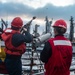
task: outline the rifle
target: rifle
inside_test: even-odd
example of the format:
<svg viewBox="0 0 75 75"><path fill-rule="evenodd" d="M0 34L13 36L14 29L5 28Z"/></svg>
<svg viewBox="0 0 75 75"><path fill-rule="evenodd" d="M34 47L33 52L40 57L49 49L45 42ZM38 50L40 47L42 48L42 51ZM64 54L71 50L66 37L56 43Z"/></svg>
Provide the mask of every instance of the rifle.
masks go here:
<svg viewBox="0 0 75 75"><path fill-rule="evenodd" d="M22 32L24 27L25 28L26 28L29 33L30 31L30 26L33 20L37 18L34 16L30 21L21 28L20 32L24 33Z"/></svg>

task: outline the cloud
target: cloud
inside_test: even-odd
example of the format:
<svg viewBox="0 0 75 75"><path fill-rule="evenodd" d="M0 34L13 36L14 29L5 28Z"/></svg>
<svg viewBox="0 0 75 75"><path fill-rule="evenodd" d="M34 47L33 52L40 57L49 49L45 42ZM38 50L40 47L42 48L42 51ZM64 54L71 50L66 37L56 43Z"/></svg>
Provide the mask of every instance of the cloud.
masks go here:
<svg viewBox="0 0 75 75"><path fill-rule="evenodd" d="M0 3L0 16L5 16L5 14L7 14L11 16L16 15L22 15L26 14L27 15L32 15L30 13L35 9L32 8L27 6L20 3Z"/></svg>
<svg viewBox="0 0 75 75"><path fill-rule="evenodd" d="M32 16L37 16L39 18L45 18L43 17L48 16L50 18L55 18L56 19L63 18L68 20L70 17L70 16L74 16L75 18L75 5L71 5L63 7L61 7L55 6L51 4L47 4L46 6L35 9L31 7L21 3L10 3L12 2L6 3L1 3L0 1L0 14L1 18L3 16L8 16L5 14L8 14L10 16L22 15L26 15L31 17Z"/></svg>
<svg viewBox="0 0 75 75"><path fill-rule="evenodd" d="M51 18L57 18L55 19L60 18L69 19L71 15L72 16L75 16L75 12L74 8L75 10L75 5L72 5L64 7L57 7L50 4L48 4L42 8L38 8L37 10L33 12L35 15L39 15L39 17L42 17L47 16Z"/></svg>

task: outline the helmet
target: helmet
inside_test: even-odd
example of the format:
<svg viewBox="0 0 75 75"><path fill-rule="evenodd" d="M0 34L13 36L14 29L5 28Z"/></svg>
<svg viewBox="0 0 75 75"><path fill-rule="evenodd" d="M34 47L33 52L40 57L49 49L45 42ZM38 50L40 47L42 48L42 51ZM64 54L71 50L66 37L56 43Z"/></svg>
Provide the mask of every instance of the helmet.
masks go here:
<svg viewBox="0 0 75 75"><path fill-rule="evenodd" d="M11 25L12 26L20 28L22 27L23 23L22 19L20 17L16 17L12 20Z"/></svg>
<svg viewBox="0 0 75 75"><path fill-rule="evenodd" d="M61 19L59 20L58 20L54 23L53 27L60 27L66 29L67 29L67 25L65 21Z"/></svg>

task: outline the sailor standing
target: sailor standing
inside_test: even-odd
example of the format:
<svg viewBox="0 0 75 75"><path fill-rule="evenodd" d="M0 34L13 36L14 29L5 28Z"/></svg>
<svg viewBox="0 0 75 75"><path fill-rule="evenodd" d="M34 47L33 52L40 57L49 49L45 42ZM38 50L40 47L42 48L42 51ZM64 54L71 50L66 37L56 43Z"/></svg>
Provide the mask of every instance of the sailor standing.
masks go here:
<svg viewBox="0 0 75 75"><path fill-rule="evenodd" d="M53 26L54 30L54 36L55 34L54 38L50 38L45 44L44 48L40 55L40 60L45 63L44 67L45 65L45 71L46 69L45 74L46 75L70 75L70 71L69 71L71 63L72 57L72 45L70 41L66 38L64 37L64 33L65 33L67 29L67 25L65 21L61 19L59 20L57 20L54 24Z"/></svg>
<svg viewBox="0 0 75 75"><path fill-rule="evenodd" d="M5 43L5 49L4 50L6 54L5 63L7 70L9 74L10 75L22 75L22 68L21 57L24 52L25 54L26 48L26 46L24 42L29 43L32 41L32 35L26 31L25 27L23 33L24 31L25 35L21 34L20 31L21 27L23 26L23 22L21 18L20 17L16 17L12 20L11 24L11 28L7 28L1 36Z"/></svg>

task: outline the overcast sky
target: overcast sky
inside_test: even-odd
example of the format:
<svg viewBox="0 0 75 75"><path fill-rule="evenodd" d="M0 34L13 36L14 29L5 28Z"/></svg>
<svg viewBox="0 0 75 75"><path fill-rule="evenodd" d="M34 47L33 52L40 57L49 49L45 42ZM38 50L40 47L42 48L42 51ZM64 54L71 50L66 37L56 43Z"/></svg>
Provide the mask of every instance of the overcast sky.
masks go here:
<svg viewBox="0 0 75 75"><path fill-rule="evenodd" d="M40 23L41 24L44 20L47 15L49 19L53 18L54 20L57 19L61 19L59 18L65 19L68 23L71 15L72 16L75 17L75 0L0 0L0 16L1 18L5 18L9 20L10 19L11 21L13 17L18 16L19 16L26 20L30 20L30 18L32 18L34 16L38 17L37 18L37 23ZM38 20L39 18L40 20L41 21Z"/></svg>

